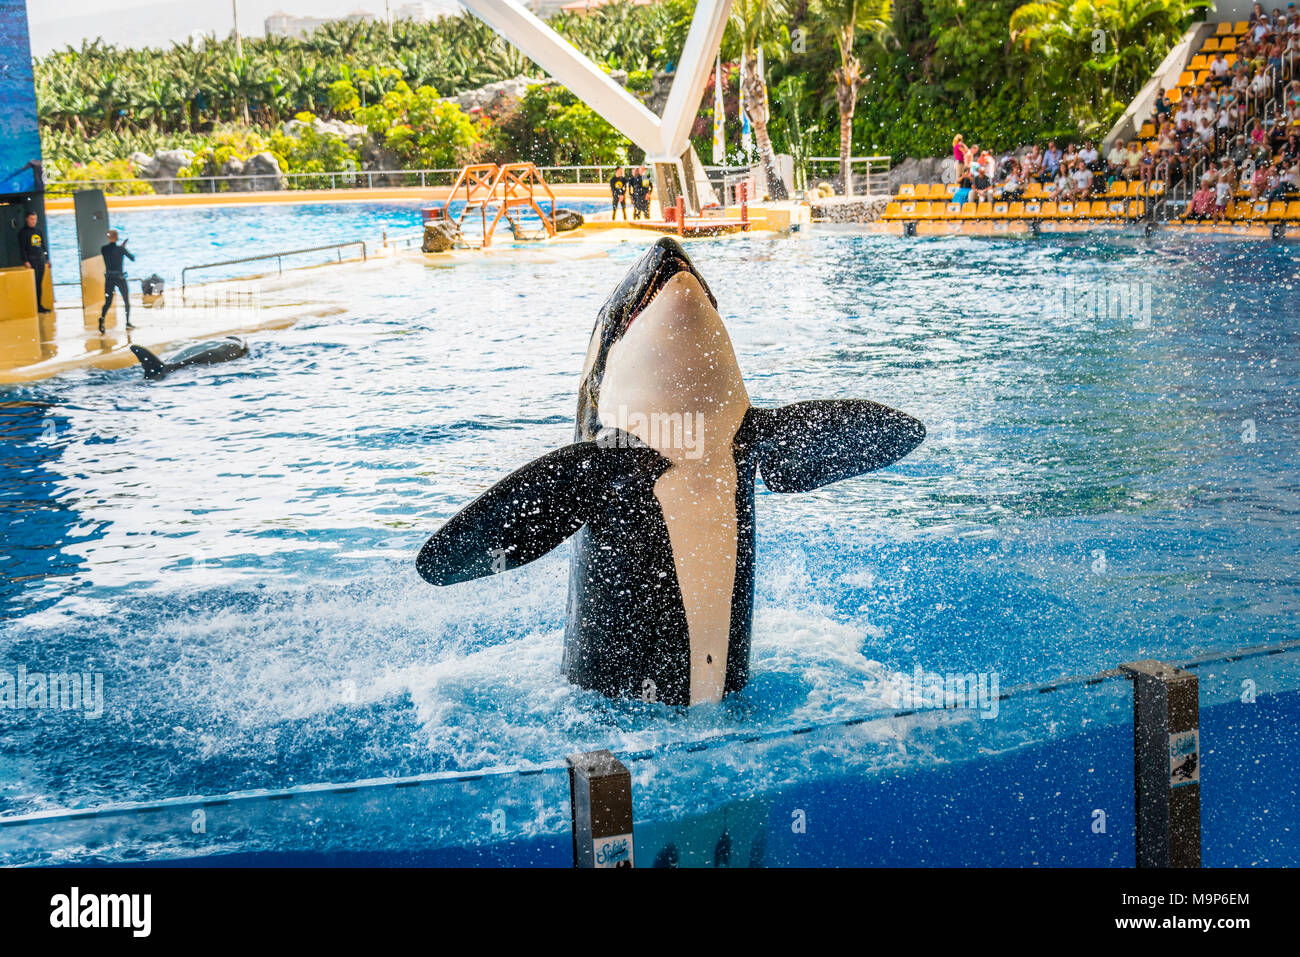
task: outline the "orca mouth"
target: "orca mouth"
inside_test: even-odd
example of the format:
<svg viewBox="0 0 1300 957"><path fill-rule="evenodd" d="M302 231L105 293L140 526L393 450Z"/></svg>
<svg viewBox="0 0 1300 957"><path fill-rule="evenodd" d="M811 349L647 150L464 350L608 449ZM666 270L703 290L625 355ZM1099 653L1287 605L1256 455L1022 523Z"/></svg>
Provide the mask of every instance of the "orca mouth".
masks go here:
<svg viewBox="0 0 1300 957"><path fill-rule="evenodd" d="M698 280L712 306L716 309L716 299L707 284L692 263L679 242L671 237L661 237L643 255L633 267L602 310L602 322L606 344L611 344L621 338L633 321L650 306L669 281L680 272L688 272Z"/></svg>

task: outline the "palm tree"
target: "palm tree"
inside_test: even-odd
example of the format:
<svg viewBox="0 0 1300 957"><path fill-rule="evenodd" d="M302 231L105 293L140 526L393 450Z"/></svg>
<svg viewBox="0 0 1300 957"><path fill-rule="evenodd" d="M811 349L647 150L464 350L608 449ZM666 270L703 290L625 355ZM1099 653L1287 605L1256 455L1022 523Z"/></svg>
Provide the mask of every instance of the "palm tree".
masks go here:
<svg viewBox="0 0 1300 957"><path fill-rule="evenodd" d="M758 49L766 41L776 35L781 26L788 21L788 3L784 0L733 0L730 19L738 34L746 62L740 81L746 97L746 111L753 127L755 139L764 167L770 196L777 200L787 199L787 193L778 167L768 131L769 115L766 80L758 66Z"/></svg>
<svg viewBox="0 0 1300 957"><path fill-rule="evenodd" d="M820 6L821 22L833 33L841 64L831 72L836 85L836 98L840 121L840 168L843 194L850 197L853 193L851 164L852 138L852 123L860 87L864 81L860 60L856 54L855 41L859 31L870 37L873 43L880 44L889 33L892 16L892 0L822 0Z"/></svg>

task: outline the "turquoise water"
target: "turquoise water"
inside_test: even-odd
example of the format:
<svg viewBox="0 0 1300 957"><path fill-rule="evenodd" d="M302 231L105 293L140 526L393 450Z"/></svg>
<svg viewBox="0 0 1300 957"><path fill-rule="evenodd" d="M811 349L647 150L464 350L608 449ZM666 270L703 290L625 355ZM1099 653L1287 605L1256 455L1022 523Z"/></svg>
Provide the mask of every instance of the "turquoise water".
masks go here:
<svg viewBox="0 0 1300 957"><path fill-rule="evenodd" d="M364 241L371 252L386 233L390 240L421 234L421 199L403 201L275 204L251 206L113 210L109 218L137 259L126 264L132 279L158 274L171 285L179 285L183 267L348 242ZM49 215L49 230L55 282L77 281L75 217L70 211ZM193 272L188 281L197 282L277 270L275 260ZM286 258L285 267L314 265L335 260L335 251L323 251ZM607 204L584 201L561 201L558 206L584 213L607 209ZM537 222L531 214L515 214L526 225ZM465 231L476 236L480 228L466 220ZM509 234L504 219L496 231L501 237ZM452 216L458 216L464 204L452 203ZM343 255L359 256L359 249L348 249Z"/></svg>
<svg viewBox="0 0 1300 957"><path fill-rule="evenodd" d="M763 732L897 706L900 672L997 672L1003 686L1297 635L1300 613L1294 526L1298 517L1297 260L1292 246L1162 240L922 240L815 234L792 240L693 241L688 249L715 292L756 405L820 397L868 396L917 415L930 429L924 446L889 470L803 495L758 494L759 540L752 685L731 701L682 713L658 706L608 702L559 678L568 553L562 549L508 576L437 590L419 580L412 561L423 538L474 495L510 470L570 440L578 375L595 311L640 250L615 246L606 257L562 263L470 262L449 271L399 261L371 271L315 274L313 292L346 303L346 313L252 336L252 358L147 384L136 370L84 371L0 391L1 669L103 671L106 712L97 722L62 713L0 712L0 811L14 813L48 807L552 761L574 751L608 746L620 754L735 731ZM943 759L933 730L893 724L871 753L872 765L901 772ZM854 756L799 751L779 771L799 779ZM698 773L749 766L740 748L714 750ZM1049 723L1017 722L1021 744L1052 735ZM1120 305L1098 309L1080 305L1097 288Z"/></svg>

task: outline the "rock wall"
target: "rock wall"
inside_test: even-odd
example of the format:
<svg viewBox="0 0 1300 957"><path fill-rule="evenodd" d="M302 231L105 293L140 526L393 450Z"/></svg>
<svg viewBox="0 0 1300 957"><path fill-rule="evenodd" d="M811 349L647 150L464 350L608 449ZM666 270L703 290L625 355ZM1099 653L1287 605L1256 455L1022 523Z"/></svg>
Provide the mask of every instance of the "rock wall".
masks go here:
<svg viewBox="0 0 1300 957"><path fill-rule="evenodd" d="M815 199L811 201L812 220L816 222L845 223L857 223L874 222L882 216L888 202L888 198L846 197L835 197Z"/></svg>
<svg viewBox="0 0 1300 957"><path fill-rule="evenodd" d="M130 160L139 178L151 181L155 193L162 194L178 193L182 191L181 185L177 180L180 170L190 164L194 158L194 154L187 150L160 150L152 157L142 152L132 153Z"/></svg>

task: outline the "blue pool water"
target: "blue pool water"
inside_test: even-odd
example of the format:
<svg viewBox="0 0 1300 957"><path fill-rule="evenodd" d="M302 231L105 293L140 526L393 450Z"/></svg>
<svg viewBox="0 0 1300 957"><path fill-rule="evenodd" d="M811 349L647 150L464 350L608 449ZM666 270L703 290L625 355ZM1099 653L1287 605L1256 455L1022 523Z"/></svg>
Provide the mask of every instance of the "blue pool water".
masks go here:
<svg viewBox="0 0 1300 957"><path fill-rule="evenodd" d="M360 240L372 251L386 233L390 240L420 234L422 200L279 204L248 206L112 210L110 220L137 258L126 265L132 278L158 274L172 284L179 283L183 267ZM76 251L75 216L69 211L49 215L49 232L56 282L77 281L76 253L60 256L60 251ZM275 270L275 261L211 269L194 273L190 281L203 281ZM304 253L285 260L285 266L307 266L335 260L335 252ZM607 209L608 204L581 200L564 200L556 205L585 214ZM536 223L535 215L519 212L514 215L526 226ZM467 218L465 232L477 235L479 226ZM458 217L464 203L452 203L451 216ZM504 219L496 233L508 236ZM345 255L358 256L356 249L345 251Z"/></svg>
<svg viewBox="0 0 1300 957"><path fill-rule="evenodd" d="M407 261L358 272L317 272L311 294L345 304L345 313L254 336L250 360L147 384L134 369L80 372L0 391L1 667L106 673L105 717L0 712L0 810L5 813L296 784L553 762L574 751L607 746L621 754L737 730L760 733L897 706L900 672L997 672L1002 686L1297 636L1300 610L1295 543L1298 450L1297 259L1291 246L1131 239L924 240L817 234L794 240L695 241L688 248L718 297L755 405L834 396L870 396L919 416L930 430L924 446L889 470L803 495L758 494L759 541L752 684L725 704L679 712L654 705L611 703L558 677L568 559L564 548L511 575L435 591L414 575L413 558L425 536L505 472L570 441L576 381L595 311L640 249L611 246L607 256L556 263L470 262L449 271ZM868 760L876 772L898 774L963 758L926 722L873 730ZM750 773L755 754L738 745L645 783L648 802L666 805L715 773ZM775 788L860 760L831 743L765 763ZM1019 718L996 747L1030 747L1058 733L1052 721ZM1130 304L1089 310L1078 304L1094 288ZM563 808L538 811L536 833L560 833ZM1092 713L1112 726L1125 709L1122 695Z"/></svg>

